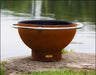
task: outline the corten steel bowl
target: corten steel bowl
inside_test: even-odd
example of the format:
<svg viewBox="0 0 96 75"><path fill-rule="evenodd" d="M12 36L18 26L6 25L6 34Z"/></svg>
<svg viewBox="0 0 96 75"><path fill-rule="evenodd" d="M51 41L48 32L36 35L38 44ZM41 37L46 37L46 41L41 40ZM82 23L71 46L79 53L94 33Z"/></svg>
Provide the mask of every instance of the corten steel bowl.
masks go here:
<svg viewBox="0 0 96 75"><path fill-rule="evenodd" d="M14 28L18 28L18 31L20 36L22 40L28 47L32 49L32 60L43 61L56 61L60 60L62 56L61 54L61 50L67 46L72 40L76 32L76 29L82 28L83 27L79 25L79 26L76 24L68 21L64 21L50 20L30 20L26 21L21 21L16 24L13 25Z"/></svg>

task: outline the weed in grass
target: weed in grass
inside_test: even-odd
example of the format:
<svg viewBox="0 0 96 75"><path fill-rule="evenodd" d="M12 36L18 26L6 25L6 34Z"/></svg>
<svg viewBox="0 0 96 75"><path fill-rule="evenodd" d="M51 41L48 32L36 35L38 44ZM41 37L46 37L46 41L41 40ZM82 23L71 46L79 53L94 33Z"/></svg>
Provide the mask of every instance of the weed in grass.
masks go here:
<svg viewBox="0 0 96 75"><path fill-rule="evenodd" d="M74 51L74 49L70 49L68 52L68 49L64 49L66 48L62 49L62 54L65 54L70 52L73 53Z"/></svg>
<svg viewBox="0 0 96 75"><path fill-rule="evenodd" d="M6 61L2 61L1 65L0 66L1 66L0 69L0 75L5 75L5 66L7 62Z"/></svg>

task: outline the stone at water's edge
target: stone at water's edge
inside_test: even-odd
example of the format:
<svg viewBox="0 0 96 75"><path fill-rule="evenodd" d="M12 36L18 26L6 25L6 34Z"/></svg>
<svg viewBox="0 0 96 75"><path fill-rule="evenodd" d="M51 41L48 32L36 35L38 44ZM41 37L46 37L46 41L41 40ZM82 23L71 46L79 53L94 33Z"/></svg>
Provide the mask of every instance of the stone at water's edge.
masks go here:
<svg viewBox="0 0 96 75"><path fill-rule="evenodd" d="M41 71L48 71L53 69L54 70L59 70L57 69L63 70L67 68L79 69L83 69L94 70L95 68L95 54L80 53L69 53L65 54L62 54L62 59L60 61L54 62L47 62L33 61L31 60L30 56L26 56L14 57L5 59L3 60L8 62L7 63L5 67L9 73L19 72L24 73L30 73L34 71L36 72Z"/></svg>

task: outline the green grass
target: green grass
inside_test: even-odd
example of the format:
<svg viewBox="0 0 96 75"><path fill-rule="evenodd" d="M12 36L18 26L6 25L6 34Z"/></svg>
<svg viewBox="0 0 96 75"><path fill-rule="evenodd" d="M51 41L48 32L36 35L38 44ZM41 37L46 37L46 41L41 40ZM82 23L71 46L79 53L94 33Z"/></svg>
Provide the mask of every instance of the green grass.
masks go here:
<svg viewBox="0 0 96 75"><path fill-rule="evenodd" d="M0 69L0 75L5 75L5 66L7 62L5 61L3 61L0 66L1 66Z"/></svg>
<svg viewBox="0 0 96 75"><path fill-rule="evenodd" d="M54 71L42 72L34 72L30 74L19 74L22 75L95 75L95 71L91 71L85 70L87 71L83 70L75 71L77 70L66 69L68 70L60 71L62 70L58 71Z"/></svg>
<svg viewBox="0 0 96 75"><path fill-rule="evenodd" d="M64 48L63 50L62 48L62 54L65 54L70 52L73 53L74 51L74 49L70 49L68 52L68 49Z"/></svg>

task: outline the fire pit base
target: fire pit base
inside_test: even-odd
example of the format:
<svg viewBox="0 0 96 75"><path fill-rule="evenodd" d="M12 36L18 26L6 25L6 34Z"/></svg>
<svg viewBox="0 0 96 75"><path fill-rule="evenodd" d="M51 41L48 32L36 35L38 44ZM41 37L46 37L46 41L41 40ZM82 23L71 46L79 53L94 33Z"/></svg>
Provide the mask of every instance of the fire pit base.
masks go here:
<svg viewBox="0 0 96 75"><path fill-rule="evenodd" d="M42 51L36 50L32 50L32 57L31 55L32 60L39 61L57 61L61 59L62 55L61 56L61 51Z"/></svg>

